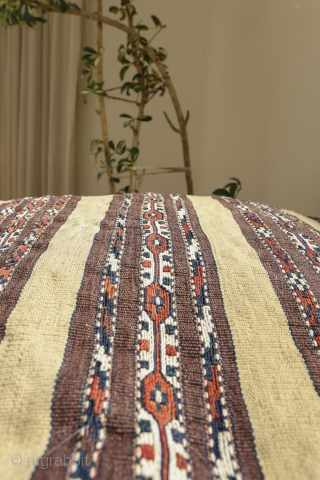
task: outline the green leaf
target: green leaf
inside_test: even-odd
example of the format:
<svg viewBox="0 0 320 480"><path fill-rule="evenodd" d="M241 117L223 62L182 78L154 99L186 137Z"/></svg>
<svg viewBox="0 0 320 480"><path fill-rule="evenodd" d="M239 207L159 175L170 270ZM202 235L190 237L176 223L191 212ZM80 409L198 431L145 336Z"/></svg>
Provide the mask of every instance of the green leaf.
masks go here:
<svg viewBox="0 0 320 480"><path fill-rule="evenodd" d="M34 21L34 17L30 12L28 6L26 6L24 12L24 20L26 24L26 25L31 27L33 26L35 22Z"/></svg>
<svg viewBox="0 0 320 480"><path fill-rule="evenodd" d="M147 122L152 120L152 117L147 115L142 116L137 118L138 121L142 121Z"/></svg>
<svg viewBox="0 0 320 480"><path fill-rule="evenodd" d="M150 63L148 64L152 63L152 60L148 54L143 50L141 53L142 56L145 62Z"/></svg>
<svg viewBox="0 0 320 480"><path fill-rule="evenodd" d="M132 161L128 158L123 158L119 160L118 164L121 165L127 165L132 166Z"/></svg>
<svg viewBox="0 0 320 480"><path fill-rule="evenodd" d="M106 163L109 167L114 163L115 163L116 160L112 157L112 154L111 154L107 156L106 159Z"/></svg>
<svg viewBox="0 0 320 480"><path fill-rule="evenodd" d="M115 6L111 6L109 9L109 11L115 14L117 14L119 12L119 8Z"/></svg>
<svg viewBox="0 0 320 480"><path fill-rule="evenodd" d="M139 24L135 26L136 29L141 30L149 30L149 29L146 25L140 24L139 26Z"/></svg>
<svg viewBox="0 0 320 480"><path fill-rule="evenodd" d="M99 172L97 176L97 180L101 180L100 179L105 172Z"/></svg>
<svg viewBox="0 0 320 480"><path fill-rule="evenodd" d="M46 23L47 21L45 18L41 17L35 17L35 20L38 22L42 23ZM76 7L79 9L80 9L78 6Z"/></svg>
<svg viewBox="0 0 320 480"><path fill-rule="evenodd" d="M116 152L121 155L122 154L125 152L126 148L126 144L125 140L121 140L123 141L118 142L116 149Z"/></svg>
<svg viewBox="0 0 320 480"><path fill-rule="evenodd" d="M125 66L121 68L120 72L119 76L120 74L120 78L122 82L123 81L125 74L126 73L130 66L131 65L125 65Z"/></svg>
<svg viewBox="0 0 320 480"><path fill-rule="evenodd" d="M159 74L153 67L151 70L153 75L158 79L159 79Z"/></svg>
<svg viewBox="0 0 320 480"><path fill-rule="evenodd" d="M133 82L135 80L141 79L139 78L143 78L143 75L140 73L135 74L132 78Z"/></svg>
<svg viewBox="0 0 320 480"><path fill-rule="evenodd" d="M238 185L241 185L241 181L237 178L233 177L230 177L230 179L235 181Z"/></svg>
<svg viewBox="0 0 320 480"><path fill-rule="evenodd" d="M165 59L166 59L168 55L164 48L160 47L159 48L156 52L156 53L158 57L161 61L165 61Z"/></svg>
<svg viewBox="0 0 320 480"><path fill-rule="evenodd" d="M136 10L134 6L130 3L127 3L126 7L129 15L132 16L136 14Z"/></svg>
<svg viewBox="0 0 320 480"><path fill-rule="evenodd" d="M132 120L129 120L125 122L124 121L123 127L125 128L132 124L134 120L135 119L130 119Z"/></svg>
<svg viewBox="0 0 320 480"><path fill-rule="evenodd" d="M160 27L161 26L161 22L157 16L153 15L151 15L151 17L156 27Z"/></svg>
<svg viewBox="0 0 320 480"><path fill-rule="evenodd" d="M144 37L140 37L139 40L140 44L144 46L147 46L148 44L148 40Z"/></svg>
<svg viewBox="0 0 320 480"><path fill-rule="evenodd" d="M130 156L133 162L135 162L137 159L139 155L139 148L137 147L132 147L130 151Z"/></svg>
<svg viewBox="0 0 320 480"><path fill-rule="evenodd" d="M236 198L236 194L238 190L238 185L235 183L234 183L230 186L229 191L232 198Z"/></svg>
<svg viewBox="0 0 320 480"><path fill-rule="evenodd" d="M124 9L120 9L121 13L120 18L121 21L125 19L126 17L126 11Z"/></svg>
<svg viewBox="0 0 320 480"><path fill-rule="evenodd" d="M110 180L114 183L119 183L120 181L121 180L117 177L116 176L110 175Z"/></svg>
<svg viewBox="0 0 320 480"><path fill-rule="evenodd" d="M235 186L237 187L237 184L233 182L232 183L228 183L228 184L224 186L224 189L226 189L230 187Z"/></svg>
<svg viewBox="0 0 320 480"><path fill-rule="evenodd" d="M65 12L68 10L68 5L64 0L60 0L58 8L64 13Z"/></svg>
<svg viewBox="0 0 320 480"><path fill-rule="evenodd" d="M117 57L118 61L123 64L130 64L131 62L125 57L126 53L125 50L120 50Z"/></svg>
<svg viewBox="0 0 320 480"><path fill-rule="evenodd" d="M108 146L109 144L110 149L115 150L115 146L113 141L109 141Z"/></svg>
<svg viewBox="0 0 320 480"><path fill-rule="evenodd" d="M121 114L120 117L125 118L127 118L132 119L133 117L131 115L127 114Z"/></svg>
<svg viewBox="0 0 320 480"><path fill-rule="evenodd" d="M98 52L92 48L90 47L84 47L84 49L83 50L89 53L93 54L98 55Z"/></svg>
<svg viewBox="0 0 320 480"><path fill-rule="evenodd" d="M77 4L69 2L68 4L70 8L71 7L77 10L81 10L79 6Z"/></svg>
<svg viewBox="0 0 320 480"><path fill-rule="evenodd" d="M127 90L126 94L130 96L130 95L129 91L133 84L130 82L126 82L122 85L121 89L121 93L123 93L125 89L126 90Z"/></svg>
<svg viewBox="0 0 320 480"><path fill-rule="evenodd" d="M212 192L213 196L214 195L220 196L231 197L230 193L227 190L223 189L217 189Z"/></svg>
<svg viewBox="0 0 320 480"><path fill-rule="evenodd" d="M130 187L129 185L121 189L116 193L120 194L125 193L129 193L130 191Z"/></svg>
<svg viewBox="0 0 320 480"><path fill-rule="evenodd" d="M117 171L120 173L123 167L126 166L130 166L128 167L132 166L132 161L127 158L123 158L125 159L122 159L118 162Z"/></svg>

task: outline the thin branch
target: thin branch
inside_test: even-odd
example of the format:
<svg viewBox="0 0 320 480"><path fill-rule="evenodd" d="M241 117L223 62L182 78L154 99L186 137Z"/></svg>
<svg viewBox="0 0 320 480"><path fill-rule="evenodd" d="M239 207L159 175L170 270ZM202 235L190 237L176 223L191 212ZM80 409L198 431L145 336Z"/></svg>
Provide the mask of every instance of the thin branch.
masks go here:
<svg viewBox="0 0 320 480"><path fill-rule="evenodd" d="M121 86L117 87L115 87L104 90L106 92L117 90L119 90L123 87Z"/></svg>
<svg viewBox="0 0 320 480"><path fill-rule="evenodd" d="M143 117L146 103L148 102L149 93L146 87L142 69L140 63L137 53L133 51L133 60L137 71L140 75L138 81L140 85L141 99L138 105L138 114L137 118ZM133 132L132 147L139 147L139 138L141 127L141 120L135 120L133 128ZM130 191L133 192L137 189L136 183L137 179L137 167L133 165L130 169ZM133 17L128 12L128 24L131 31L136 33L133 24Z"/></svg>
<svg viewBox="0 0 320 480"><path fill-rule="evenodd" d="M143 175L154 175L161 174L176 173L180 173L185 171L183 169L181 172L178 170L168 170L170 169L158 172L157 171L153 172L147 172Z"/></svg>
<svg viewBox="0 0 320 480"><path fill-rule="evenodd" d="M155 175L159 174L178 173L185 173L185 169L171 169L169 166L166 170L166 168L160 169L163 171L145 172L145 169L143 169L143 175ZM119 178L123 180L124 179L130 178L130 177L126 175L127 176L120 176ZM140 174L136 176L138 177L142 174Z"/></svg>
<svg viewBox="0 0 320 480"><path fill-rule="evenodd" d="M181 131L174 126L166 112L165 111L163 112L165 117L173 131L174 131L179 134L181 134Z"/></svg>
<svg viewBox="0 0 320 480"><path fill-rule="evenodd" d="M147 103L149 103L159 91L163 90L163 87L158 87L158 88L153 91L153 92L149 97L147 101Z"/></svg>
<svg viewBox="0 0 320 480"><path fill-rule="evenodd" d="M177 172L184 172L189 170L189 169L182 167L154 167L141 166L137 167L138 171L140 169L149 170L147 169L164 170L171 170Z"/></svg>
<svg viewBox="0 0 320 480"><path fill-rule="evenodd" d="M99 112L102 131L103 137L104 151L106 157L110 154L109 139L107 121L106 114L104 97L101 95L98 96L99 104ZM103 85L103 36L102 38L103 23L99 20L97 23L97 50L99 55L99 59L97 67L97 80ZM115 184L111 180L110 176L113 172L113 168L109 166L108 170L109 178L109 186L110 194L115 194ZM97 0L97 9L100 16L102 15L102 0Z"/></svg>
<svg viewBox="0 0 320 480"><path fill-rule="evenodd" d="M113 96L106 94L106 98L112 99L114 100L118 100L126 102L135 104L135 105L139 106L139 103L135 102L137 101L127 99L125 98Z"/></svg>
<svg viewBox="0 0 320 480"><path fill-rule="evenodd" d="M131 32L130 28L124 24L118 21L105 16L98 10L98 13L94 12L88 12L82 9L70 8L64 12L63 12L58 8L52 5L45 4L40 1L34 2L43 10L48 12L57 13L65 13L97 21L114 27L121 30L126 33L133 33L137 35L135 31Z"/></svg>
<svg viewBox="0 0 320 480"><path fill-rule="evenodd" d="M148 42L150 45L151 43L154 39L159 34L162 29L161 27L160 29L155 32L155 33Z"/></svg>
<svg viewBox="0 0 320 480"><path fill-rule="evenodd" d="M143 171L139 174L137 174L137 182L138 190L140 191L144 177L145 173L145 170L141 170Z"/></svg>
<svg viewBox="0 0 320 480"><path fill-rule="evenodd" d="M169 74L166 68L157 56L153 48L147 45L145 48L145 50L156 65L162 77L167 88L176 112L177 119L179 124L183 152L184 166L189 169L186 173L187 191L189 195L193 195L193 184L191 168L190 153L189 147L188 136L185 121L180 103L175 89L173 85Z"/></svg>
<svg viewBox="0 0 320 480"><path fill-rule="evenodd" d="M187 126L190 116L190 113L188 109L185 120L185 126Z"/></svg>
<svg viewBox="0 0 320 480"><path fill-rule="evenodd" d="M186 127L185 120L179 100L175 89L173 85L169 74L165 66L157 56L155 51L151 46L147 45L142 47L156 65L162 77L170 95L177 117L180 128L180 132L183 152L184 163L185 167L189 169L186 173L187 190L189 194L193 194L193 186L189 148L188 137ZM134 28L132 28L118 21L102 15L101 12L95 13L91 13L81 10L69 8L66 13L86 18L112 26L126 33L131 35L133 39L139 39L139 35ZM51 5L47 5L40 2L36 2L44 11L62 13L58 8Z"/></svg>

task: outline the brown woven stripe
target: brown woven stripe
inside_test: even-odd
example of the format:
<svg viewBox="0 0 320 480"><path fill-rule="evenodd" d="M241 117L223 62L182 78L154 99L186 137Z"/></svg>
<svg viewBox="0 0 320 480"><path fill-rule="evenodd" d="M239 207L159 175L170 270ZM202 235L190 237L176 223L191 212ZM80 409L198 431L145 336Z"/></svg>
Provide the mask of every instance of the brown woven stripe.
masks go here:
<svg viewBox="0 0 320 480"><path fill-rule="evenodd" d="M259 216L271 231L284 250L290 255L294 263L305 277L318 301L320 303L320 285L319 276L308 260L293 244L288 237L272 219L258 208L251 205L246 204L249 208ZM320 393L320 358L316 351L311 344L310 338L304 326L304 322L297 307L296 306L297 314L300 318L298 322L295 317L291 317L291 311L287 314L292 333L296 343L306 362L308 368L313 380L318 393ZM279 275L284 276L278 264L275 262L279 271ZM282 303L284 307L288 306L284 297ZM286 289L290 294L291 291L285 281ZM283 288L278 290L283 294ZM310 232L306 233L310 236ZM318 238L318 244L320 243ZM263 245L259 242L261 246Z"/></svg>
<svg viewBox="0 0 320 480"><path fill-rule="evenodd" d="M113 232L115 219L122 200L122 195L114 197L105 217L101 223L99 232L95 236L91 251L88 258L82 284L78 295L77 306L72 321L64 360L57 383L52 408L52 433L47 449L41 460L42 464L36 469L32 477L33 480L51 480L64 478L65 467L57 465L47 459L51 456L63 459L65 454L69 459L77 437L77 431L79 427L79 417L81 405L82 391L86 380L92 347L92 341L98 296L100 295L100 286L102 270L104 263L104 258ZM46 469L42 468L43 463L50 466Z"/></svg>
<svg viewBox="0 0 320 480"><path fill-rule="evenodd" d="M0 255L0 267L2 267L5 263L6 258L10 256L11 252L16 249L18 243L30 234L34 228L35 223L42 217L45 211L51 208L54 203L57 199L56 197L52 197L48 202L43 205L40 210L33 215L30 219L28 219L25 226L19 235L15 239L15 240L10 247L5 249ZM15 212L15 215L11 218L11 222L7 226L11 224L17 212ZM26 202L23 207L18 210L21 211L24 206L30 202Z"/></svg>
<svg viewBox="0 0 320 480"><path fill-rule="evenodd" d="M190 446L190 455L196 477L200 480L211 479L210 469L211 469L207 456L206 448L205 429L206 418L203 401L202 367L199 362L199 354L200 348L197 331L195 323L191 301L191 288L189 278L189 270L184 243L178 223L171 196L165 195L165 203L169 225L172 237L172 248L175 273L176 291L177 313L179 337L179 341L181 352L182 381L184 404L184 410L186 417L187 433Z"/></svg>
<svg viewBox="0 0 320 480"><path fill-rule="evenodd" d="M102 452L101 469L99 476L100 479L117 480L131 478L131 463L133 455L135 370L135 348L139 298L139 272L141 243L140 220L141 208L143 199L143 195L134 195L128 220L127 241L126 250L123 256L121 272L121 283L119 289L118 314L111 384L111 394L106 433L106 443Z"/></svg>
<svg viewBox="0 0 320 480"><path fill-rule="evenodd" d="M306 329L295 300L279 266L271 252L265 248L249 225L238 210L225 202L221 198L219 200L225 208L229 209L237 222L249 244L256 250L268 274L274 289L281 303L287 318L291 333L294 339L296 345L303 356L314 383L316 390L320 393L320 379L319 358L310 343ZM273 224L273 230L276 230ZM312 282L312 288L315 286ZM265 216L262 220L265 221Z"/></svg>
<svg viewBox="0 0 320 480"><path fill-rule="evenodd" d="M285 216L299 228L303 232L310 237L318 246L320 243L320 232L314 228L310 225L299 218L292 215L285 210L282 210L278 208L272 207L273 210L278 213L278 212ZM311 217L306 217L307 219ZM251 208L251 203L250 206ZM320 227L320 222L319 225Z"/></svg>
<svg viewBox="0 0 320 480"><path fill-rule="evenodd" d="M19 297L21 291L28 279L37 260L47 249L50 241L58 230L67 220L69 216L76 206L80 197L71 197L63 211L59 213L50 227L42 233L33 246L29 254L19 263L14 272L14 278L2 292L0 297L1 299L0 337L0 343L5 335L5 324ZM29 234L35 222L35 218L34 217L28 226L27 231ZM53 197L53 202L57 200L57 197ZM43 214L43 210L41 210L40 215ZM47 209L47 203L44 208ZM19 209L21 211L21 205Z"/></svg>
<svg viewBox="0 0 320 480"><path fill-rule="evenodd" d="M304 233L312 238L317 242L319 242L320 234L320 224L317 225L311 217L306 217L302 215L295 212L291 212L286 210L283 210L272 207L274 210L285 214L285 216L297 225ZM306 223L310 220L314 224ZM296 213L296 215L293 214Z"/></svg>
<svg viewBox="0 0 320 480"><path fill-rule="evenodd" d="M11 222L18 212L20 212L29 200L25 199L21 200L17 200L17 202L21 202L15 208L13 213L9 215L6 215L2 222L0 220L0 235L2 234L5 229ZM0 206L1 209L5 207L5 204Z"/></svg>
<svg viewBox="0 0 320 480"><path fill-rule="evenodd" d="M206 236L202 230L196 213L193 206L188 198L184 198L192 226L196 234L203 253L204 262L206 266L208 287L212 310L215 318L221 349L222 364L228 400L236 443L235 448L237 452L242 471L246 479L258 480L262 478L262 473L256 456L252 430L248 414L241 391L236 364L235 352L230 329L225 314L216 265L210 244Z"/></svg>

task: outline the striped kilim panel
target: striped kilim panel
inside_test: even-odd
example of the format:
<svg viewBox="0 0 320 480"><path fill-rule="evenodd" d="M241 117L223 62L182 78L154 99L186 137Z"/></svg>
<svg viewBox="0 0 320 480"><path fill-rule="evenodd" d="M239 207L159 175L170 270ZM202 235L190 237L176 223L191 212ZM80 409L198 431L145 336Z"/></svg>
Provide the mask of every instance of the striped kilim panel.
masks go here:
<svg viewBox="0 0 320 480"><path fill-rule="evenodd" d="M225 198L170 195L148 193L95 197L51 196L9 201L0 205L0 480L320 480L320 224L317 220L262 204Z"/></svg>

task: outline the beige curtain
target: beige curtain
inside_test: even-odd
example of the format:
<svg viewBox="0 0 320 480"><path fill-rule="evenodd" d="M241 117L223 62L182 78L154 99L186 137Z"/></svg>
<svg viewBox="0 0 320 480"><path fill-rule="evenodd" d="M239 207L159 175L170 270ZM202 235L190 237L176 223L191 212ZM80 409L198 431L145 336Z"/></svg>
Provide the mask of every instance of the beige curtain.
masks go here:
<svg viewBox="0 0 320 480"><path fill-rule="evenodd" d="M34 29L23 27L0 28L0 199L6 199L27 196L74 193L75 173L75 130L77 81L81 42L81 24L79 18L58 14L50 14L48 24L39 25Z"/></svg>

